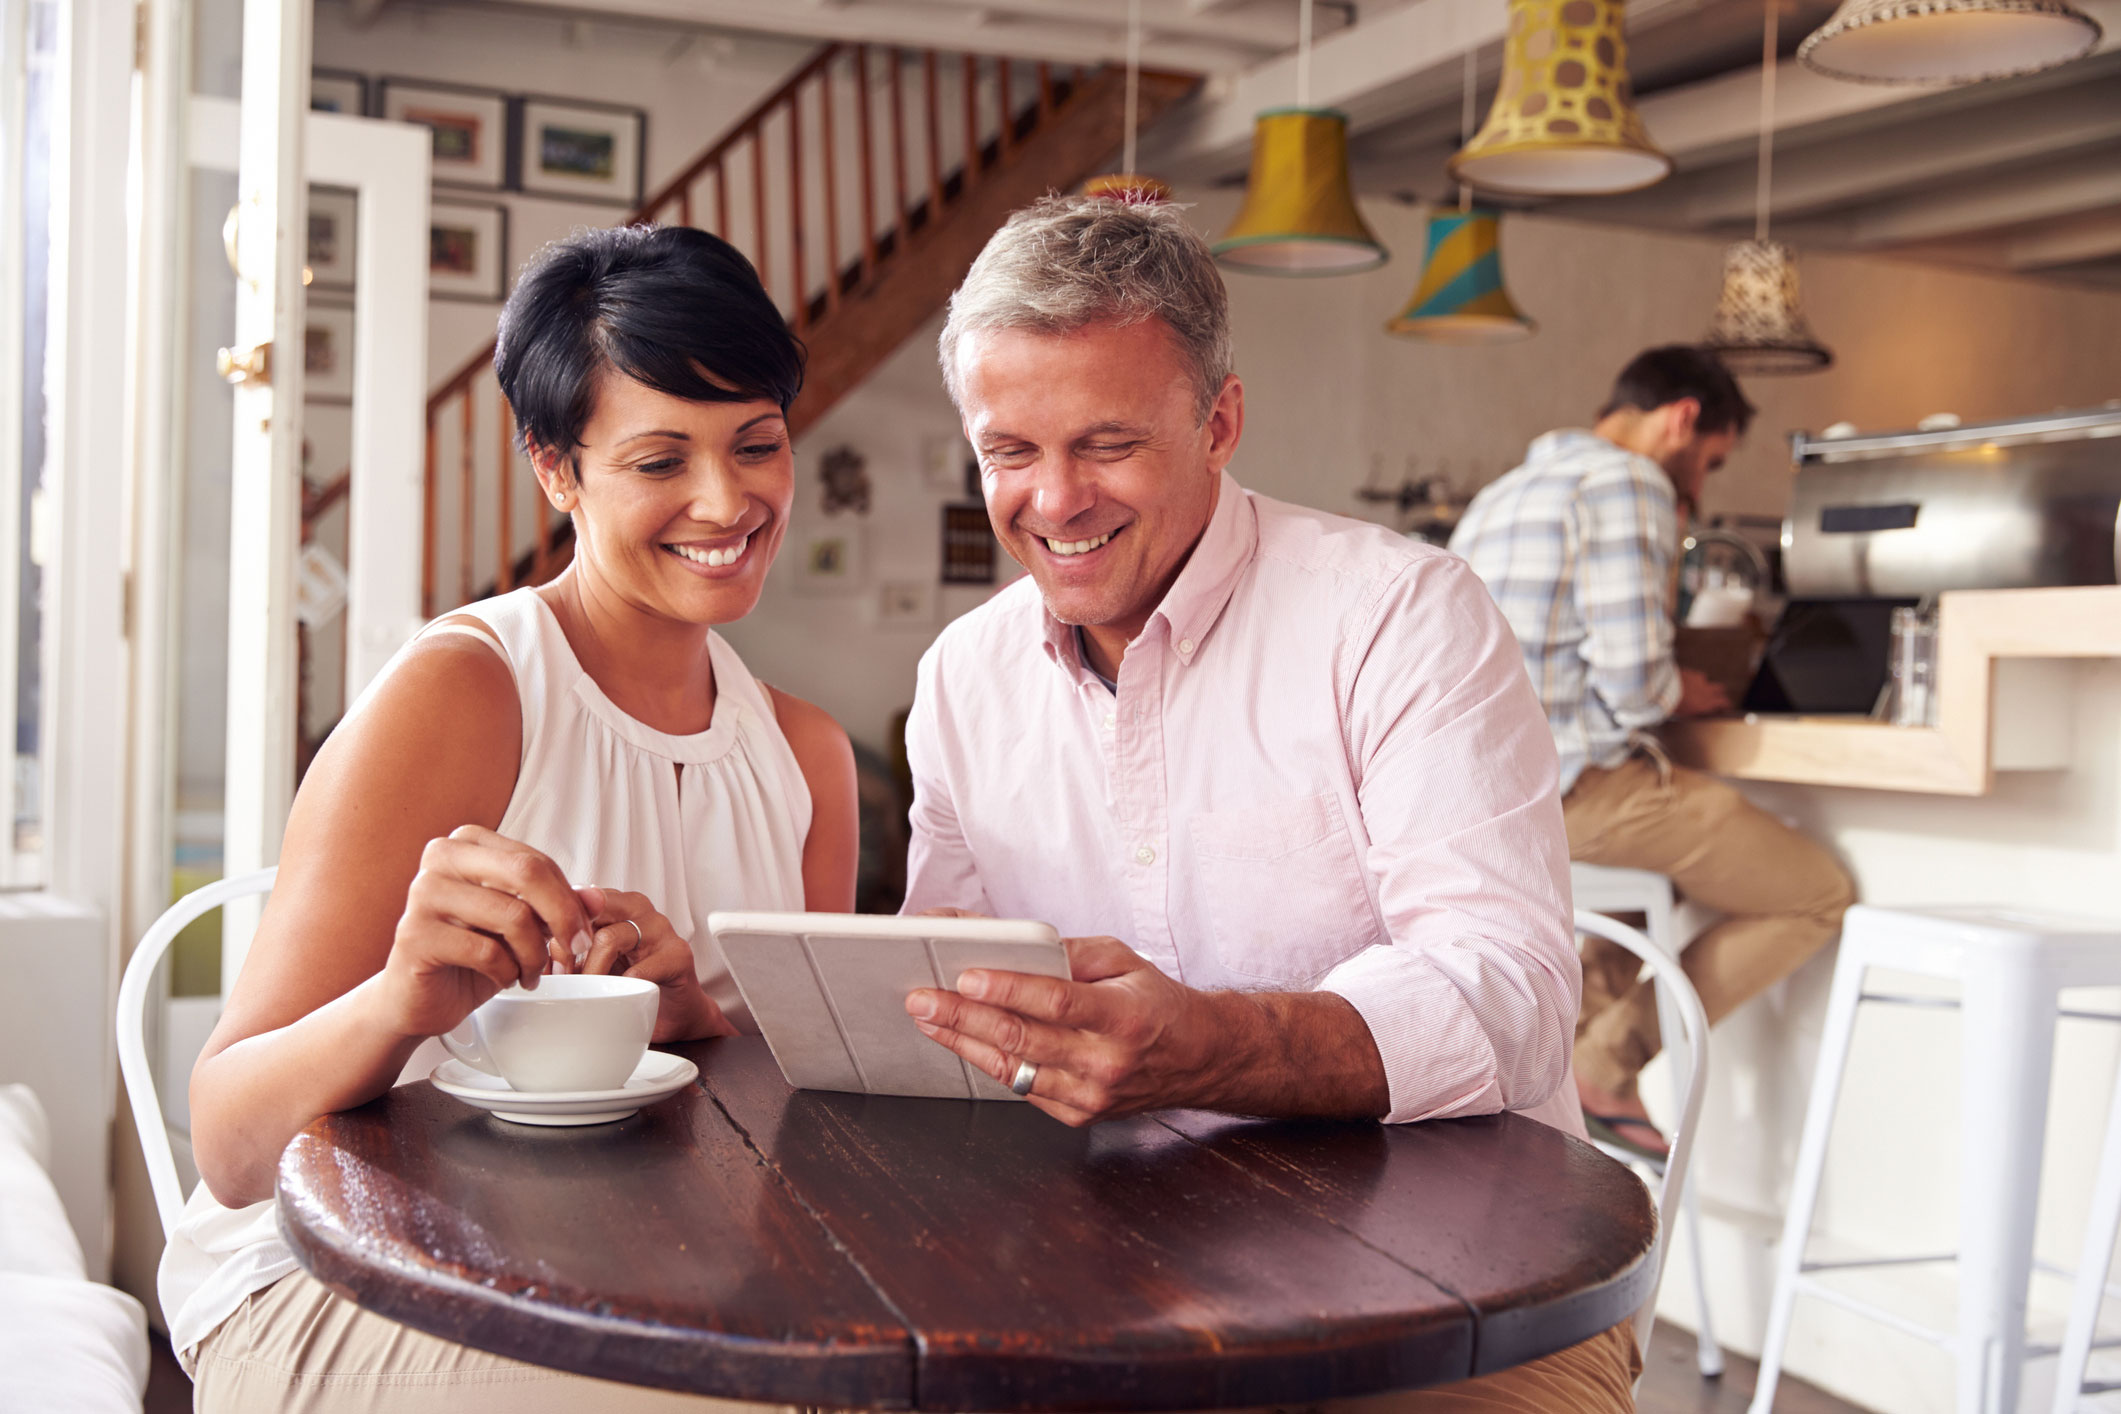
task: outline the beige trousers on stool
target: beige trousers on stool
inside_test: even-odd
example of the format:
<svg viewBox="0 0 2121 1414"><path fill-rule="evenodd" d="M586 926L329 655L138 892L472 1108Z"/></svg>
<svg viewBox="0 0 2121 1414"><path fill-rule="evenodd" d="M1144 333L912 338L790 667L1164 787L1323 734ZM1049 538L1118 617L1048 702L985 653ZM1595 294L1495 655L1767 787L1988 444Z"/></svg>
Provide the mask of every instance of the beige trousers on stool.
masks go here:
<svg viewBox="0 0 2121 1414"><path fill-rule="evenodd" d="M300 1271L254 1295L199 1345L195 1397L196 1414L802 1414L794 1408L684 1395L596 1380L518 1362L422 1334L361 1309ZM1641 1367L1630 1328L1624 1324L1541 1360L1505 1372L1441 1389L1301 1407L1333 1414L1627 1414L1634 1409L1630 1387Z"/></svg>

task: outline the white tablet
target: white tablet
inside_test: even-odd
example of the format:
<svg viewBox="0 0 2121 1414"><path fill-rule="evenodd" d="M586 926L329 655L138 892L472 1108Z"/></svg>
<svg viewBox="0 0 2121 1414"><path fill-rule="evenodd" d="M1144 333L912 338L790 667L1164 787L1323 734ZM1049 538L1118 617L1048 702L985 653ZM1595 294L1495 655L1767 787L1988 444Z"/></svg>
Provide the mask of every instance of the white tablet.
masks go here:
<svg viewBox="0 0 2121 1414"><path fill-rule="evenodd" d="M821 913L714 912L707 923L758 1026L788 1082L794 1087L885 1095L1013 1100L1019 1096L919 1031L903 1005L912 990L928 987L955 991L960 973L975 967L1068 978L1067 955L1053 927L1030 921Z"/></svg>

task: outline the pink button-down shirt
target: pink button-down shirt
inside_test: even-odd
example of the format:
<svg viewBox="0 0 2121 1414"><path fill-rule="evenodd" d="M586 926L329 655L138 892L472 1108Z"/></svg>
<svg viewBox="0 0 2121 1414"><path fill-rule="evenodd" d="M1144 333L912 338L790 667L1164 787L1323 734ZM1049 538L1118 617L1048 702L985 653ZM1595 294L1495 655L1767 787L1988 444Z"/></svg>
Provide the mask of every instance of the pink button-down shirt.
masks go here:
<svg viewBox="0 0 2121 1414"><path fill-rule="evenodd" d="M1048 921L1066 936L1113 935L1189 986L1241 990L1329 990L1348 998L1367 1023L1389 1077L1391 1122L1522 1109L1572 1134L1583 1134L1568 1070L1580 989L1554 746L1509 627L1464 562L1371 525L1254 496L1224 475L1214 516L1171 591L1122 659L1115 696L1081 662L1074 630L1051 619L1028 576L950 626L923 659L906 741L916 786L907 911L943 906Z"/></svg>

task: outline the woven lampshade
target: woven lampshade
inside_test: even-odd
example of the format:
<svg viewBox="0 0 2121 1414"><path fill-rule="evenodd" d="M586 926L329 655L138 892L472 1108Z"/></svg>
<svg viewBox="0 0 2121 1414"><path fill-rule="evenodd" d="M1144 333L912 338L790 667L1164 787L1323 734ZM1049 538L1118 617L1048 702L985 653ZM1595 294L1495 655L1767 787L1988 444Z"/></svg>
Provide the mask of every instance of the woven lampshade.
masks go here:
<svg viewBox="0 0 2121 1414"><path fill-rule="evenodd" d="M1534 332L1535 325L1514 305L1502 282L1498 248L1499 216L1495 211L1477 208L1433 214L1428 223L1426 260L1418 285L1404 309L1385 326L1388 333L1444 343L1465 344L1501 343L1522 339Z"/></svg>
<svg viewBox="0 0 2121 1414"><path fill-rule="evenodd" d="M1674 165L1651 141L1634 104L1626 64L1622 0L1511 0L1501 83L1482 129L1447 163L1455 180L1493 191L1537 195L1593 195L1635 190L1661 180Z"/></svg>
<svg viewBox="0 0 2121 1414"><path fill-rule="evenodd" d="M1927 84L1992 79L2035 72L2073 60L2089 52L2103 35L2100 23L2063 0L1846 0L1831 18L1801 43L1796 57L1809 68L1836 79L1887 84Z"/></svg>
<svg viewBox="0 0 2121 1414"><path fill-rule="evenodd" d="M1347 116L1337 110L1296 108L1263 112L1257 117L1245 200L1233 224L1212 249L1220 263L1263 273L1290 275L1327 275L1360 272L1383 264L1388 255L1355 206L1347 169Z"/></svg>
<svg viewBox="0 0 2121 1414"><path fill-rule="evenodd" d="M1082 195L1092 197L1102 197L1131 204L1156 204L1168 202L1171 196L1171 188L1159 178L1128 172L1094 176L1084 183Z"/></svg>
<svg viewBox="0 0 2121 1414"><path fill-rule="evenodd" d="M1715 315L1703 344L1718 354L1732 373L1760 375L1793 374L1823 370L1832 363L1832 354L1814 338L1802 314L1794 252L1777 241L1747 240L1726 247L1722 289Z"/></svg>

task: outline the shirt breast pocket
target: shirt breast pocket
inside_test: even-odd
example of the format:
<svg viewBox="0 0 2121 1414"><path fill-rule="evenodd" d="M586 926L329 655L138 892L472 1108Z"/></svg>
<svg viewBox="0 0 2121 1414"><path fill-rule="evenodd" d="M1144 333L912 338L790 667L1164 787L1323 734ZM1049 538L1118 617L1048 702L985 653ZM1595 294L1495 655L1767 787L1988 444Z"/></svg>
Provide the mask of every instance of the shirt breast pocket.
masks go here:
<svg viewBox="0 0 2121 1414"><path fill-rule="evenodd" d="M1312 982L1353 953L1379 939L1355 841L1336 797L1321 795L1196 815L1191 822L1197 895L1209 927L1214 960L1226 970L1254 980L1292 987Z"/></svg>

